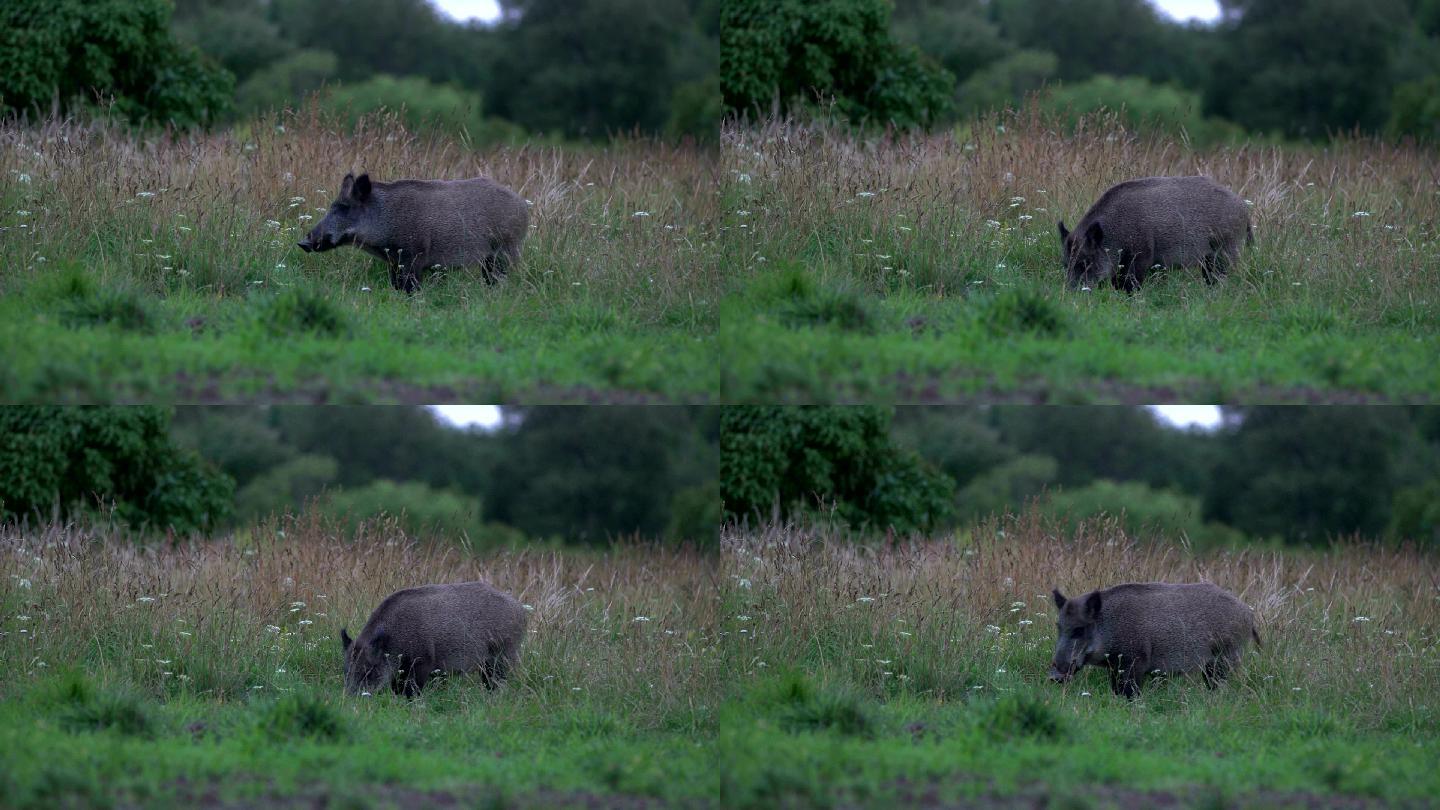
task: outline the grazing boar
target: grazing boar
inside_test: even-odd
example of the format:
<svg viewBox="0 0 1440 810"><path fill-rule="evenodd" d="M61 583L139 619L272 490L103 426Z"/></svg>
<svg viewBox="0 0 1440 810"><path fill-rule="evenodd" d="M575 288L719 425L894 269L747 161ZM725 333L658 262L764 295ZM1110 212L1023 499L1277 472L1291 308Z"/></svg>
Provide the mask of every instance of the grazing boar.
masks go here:
<svg viewBox="0 0 1440 810"><path fill-rule="evenodd" d="M1248 641L1260 642L1252 611L1234 595L1212 584L1128 583L1068 599L1057 589L1052 592L1057 612L1058 639L1049 678L1063 684L1086 664L1108 668L1113 693L1135 699L1148 674L1202 671L1208 686L1214 688L1238 663Z"/></svg>
<svg viewBox="0 0 1440 810"><path fill-rule="evenodd" d="M485 177L463 180L401 180L393 182L372 182L368 174L345 175L338 196L321 222L297 245L306 252L320 252L351 244L388 263L393 288L411 293L419 288L421 272L430 268L480 266L488 283L497 280L517 261L529 227L528 205L513 191Z"/></svg>
<svg viewBox="0 0 1440 810"><path fill-rule="evenodd" d="M386 687L413 698L435 673L479 673L489 689L498 686L517 662L527 623L527 612L515 598L482 581L410 587L391 594L375 610L357 638L352 639L344 628L340 636L345 657L344 675L347 694L373 694Z"/></svg>
<svg viewBox="0 0 1440 810"><path fill-rule="evenodd" d="M1072 233L1061 220L1058 224L1069 289L1094 289L1108 281L1117 289L1132 293L1138 290L1152 268L1201 266L1205 281L1210 285L1223 278L1238 259L1242 243L1253 243L1247 206L1235 193L1206 177L1149 177L1123 182L1107 190L1080 221Z"/></svg>

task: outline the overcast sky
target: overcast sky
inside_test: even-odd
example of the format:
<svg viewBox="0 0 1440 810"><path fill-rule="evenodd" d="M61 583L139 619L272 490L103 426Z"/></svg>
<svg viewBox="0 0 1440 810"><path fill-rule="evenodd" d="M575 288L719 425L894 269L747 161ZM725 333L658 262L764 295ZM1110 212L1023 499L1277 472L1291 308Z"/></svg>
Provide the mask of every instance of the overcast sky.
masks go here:
<svg viewBox="0 0 1440 810"><path fill-rule="evenodd" d="M497 0L431 0L439 7L451 16L459 20L474 19L485 21L494 20L500 14ZM1217 0L1151 0L1158 6L1174 18L1182 20L1190 19L1213 20L1218 16L1219 10Z"/></svg>

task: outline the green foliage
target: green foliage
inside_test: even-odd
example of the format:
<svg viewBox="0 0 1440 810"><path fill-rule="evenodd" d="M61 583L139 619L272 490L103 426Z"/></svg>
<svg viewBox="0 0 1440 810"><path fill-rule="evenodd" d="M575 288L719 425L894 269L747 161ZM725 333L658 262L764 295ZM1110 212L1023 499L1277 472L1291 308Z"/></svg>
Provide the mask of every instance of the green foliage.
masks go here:
<svg viewBox="0 0 1440 810"><path fill-rule="evenodd" d="M1056 72L1058 61L1054 54L1045 51L1018 50L974 72L957 88L958 108L964 112L973 113L1010 106L1019 106L1020 101L1043 86Z"/></svg>
<svg viewBox="0 0 1440 810"><path fill-rule="evenodd" d="M1058 523L1074 529L1083 521L1101 516L1122 517L1125 530L1133 536L1156 536L1172 542L1186 537L1194 546L1203 548L1238 544L1245 535L1227 527L1203 521L1201 497L1171 490L1157 490L1144 483L1133 481L1118 482L1100 479L1083 487L1064 489L1050 493L1039 505L1040 510Z"/></svg>
<svg viewBox="0 0 1440 810"><path fill-rule="evenodd" d="M827 324L849 331L868 331L873 324L868 297L862 290L851 284L839 284L817 278L799 265L777 269L757 290L757 297L769 304L782 323L798 327Z"/></svg>
<svg viewBox="0 0 1440 810"><path fill-rule="evenodd" d="M1206 94L1207 108L1253 131L1282 133L1288 136L1315 139L1355 127L1374 132L1386 123L1390 89L1377 92L1376 82L1388 74L1391 49L1402 23L1409 19L1399 0L1381 0L1357 5L1349 0L1233 0L1226 4L1240 10L1239 18L1225 29L1223 57L1216 62Z"/></svg>
<svg viewBox="0 0 1440 810"><path fill-rule="evenodd" d="M1388 534L1396 539L1409 540L1433 547L1440 546L1440 479L1433 479L1422 484L1399 490L1395 495Z"/></svg>
<svg viewBox="0 0 1440 810"><path fill-rule="evenodd" d="M936 4L922 4L913 14L896 13L894 27L897 36L934 58L962 83L978 71L1006 57L1015 50L1015 45L1002 36L998 26L985 16L985 10L977 3L948 2Z"/></svg>
<svg viewBox="0 0 1440 810"><path fill-rule="evenodd" d="M348 730L341 715L330 703L308 692L293 692L269 703L259 715L258 724L260 730L274 741L287 741L305 738L333 742L345 739L348 735Z"/></svg>
<svg viewBox="0 0 1440 810"><path fill-rule="evenodd" d="M300 100L318 90L338 73L338 58L331 52L307 49L295 51L258 69L238 87L236 97L236 106L240 111L250 113L279 110L298 106Z"/></svg>
<svg viewBox="0 0 1440 810"><path fill-rule="evenodd" d="M338 464L333 458L317 455L298 455L257 475L236 492L236 517L243 519L294 511L320 494L336 480L338 473Z"/></svg>
<svg viewBox="0 0 1440 810"><path fill-rule="evenodd" d="M1400 84L1395 88L1391 104L1391 112L1387 130L1391 135L1410 136L1432 142L1440 138L1440 75L1432 75L1423 79Z"/></svg>
<svg viewBox="0 0 1440 810"><path fill-rule="evenodd" d="M113 103L113 110L126 120L149 125L187 127L211 124L229 108L234 77L205 59L196 49L173 41L168 28L171 8L167 0L10 0L0 12L0 111L44 115L56 101L65 110L94 109L96 104Z"/></svg>
<svg viewBox="0 0 1440 810"><path fill-rule="evenodd" d="M330 298L308 287L292 287L276 294L259 298L259 323L267 330L273 333L290 334L310 333L330 336L343 334L349 329L345 314Z"/></svg>
<svg viewBox="0 0 1440 810"><path fill-rule="evenodd" d="M208 530L224 520L230 512L234 482L189 451L178 448L168 437L169 412L156 408L60 407L19 406L0 410L0 519L48 517L55 509L64 517L113 507L115 517L132 527L185 533Z"/></svg>
<svg viewBox="0 0 1440 810"><path fill-rule="evenodd" d="M670 520L665 532L665 536L674 540L693 542L700 546L712 548L718 547L719 528L723 519L723 513L718 481L711 481L678 491L672 500L670 510Z"/></svg>
<svg viewBox="0 0 1440 810"><path fill-rule="evenodd" d="M873 730L873 723L866 699L852 689L815 684L809 677L797 671L791 671L765 681L756 691L754 702L759 710L771 716L782 729L791 732L803 732L829 730L845 736L869 736Z"/></svg>
<svg viewBox="0 0 1440 810"><path fill-rule="evenodd" d="M948 515L953 482L914 453L895 446L889 438L890 411L871 407L743 407L727 408L723 416L720 471L722 496L727 520L782 518L812 510L830 510L855 527L890 528L903 532L928 529L942 522Z"/></svg>
<svg viewBox="0 0 1440 810"><path fill-rule="evenodd" d="M678 490L714 479L714 447L694 436L692 415L683 409L585 408L549 407L511 409L516 418L499 436L497 460L485 493L490 517L537 537L561 537L572 542L600 544L622 534L637 533L654 536L664 531L669 521L668 509Z"/></svg>
<svg viewBox="0 0 1440 810"><path fill-rule="evenodd" d="M417 76L397 77L381 74L358 83L339 85L322 96L321 107L353 125L363 117L382 111L396 112L409 130L416 132L438 131L453 136L463 136L469 143L482 144L520 140L524 133L513 124L483 115L480 95L449 85L438 85Z"/></svg>
<svg viewBox="0 0 1440 810"><path fill-rule="evenodd" d="M423 483L413 481L399 482L381 479L362 486L346 488L332 492L325 500L323 508L353 528L363 521L382 516L391 516L399 520L409 533L420 535L436 533L455 538L466 534L478 548L503 543L513 535L491 531L481 521L481 505L478 499L455 492L435 489Z"/></svg>
<svg viewBox="0 0 1440 810"><path fill-rule="evenodd" d="M1394 500L1393 451L1405 425L1405 412L1381 406L1341 408L1292 408L1281 406L1237 408L1243 419L1223 437L1225 450L1213 475L1213 484L1206 496L1205 516L1231 525L1253 536L1279 536L1291 542L1317 544L1347 534L1377 535L1385 529L1387 513Z"/></svg>
<svg viewBox="0 0 1440 810"><path fill-rule="evenodd" d="M913 47L895 42L890 36L890 8L884 0L778 0L735 0L723 6L721 81L726 108L734 113L765 114L776 104L782 112L815 104L833 103L837 112L853 122L906 127L931 125L947 110L955 77Z"/></svg>
<svg viewBox="0 0 1440 810"><path fill-rule="evenodd" d="M505 56L493 63L487 94L494 113L534 131L592 138L633 130L660 131L667 122L667 105L675 90L675 59L671 44L687 22L681 9L671 0L527 0L517 4L521 13L498 26L494 35Z"/></svg>
<svg viewBox="0 0 1440 810"><path fill-rule="evenodd" d="M154 331L157 319L154 307L141 291L128 284L100 283L78 266L70 266L60 271L40 286L36 296L40 304L52 306L64 323L73 326L111 325L120 330L147 334Z"/></svg>
<svg viewBox="0 0 1440 810"><path fill-rule="evenodd" d="M1238 137L1242 133L1237 126L1203 115L1203 103L1199 93L1171 85L1159 85L1139 76L1119 77L1101 74L1081 82L1064 84L1051 88L1040 97L1040 108L1063 117L1072 127L1085 116L1103 109L1118 112L1131 129L1137 131L1157 131L1173 137L1184 135L1193 143L1204 145Z"/></svg>
<svg viewBox="0 0 1440 810"><path fill-rule="evenodd" d="M1063 334L1067 328L1065 314L1051 298L1031 289L1015 289L1004 291L986 301L980 318L992 334L1001 335L1032 333L1048 336Z"/></svg>
<svg viewBox="0 0 1440 810"><path fill-rule="evenodd" d="M692 136L703 141L715 141L718 137L718 125L724 111L718 75L677 85L671 97L669 118L664 131L673 136Z"/></svg>
<svg viewBox="0 0 1440 810"><path fill-rule="evenodd" d="M1056 480L1059 466L1053 458L1043 455L1020 455L972 477L956 494L957 514L969 518L978 518L988 515L1019 511L1026 502L1039 495Z"/></svg>
<svg viewBox="0 0 1440 810"><path fill-rule="evenodd" d="M153 736L155 729L150 709L142 697L128 690L99 688L77 670L56 674L56 678L37 693L37 702L66 729L73 732L104 731L109 730L123 736L147 738Z"/></svg>
<svg viewBox="0 0 1440 810"><path fill-rule="evenodd" d="M1055 740L1065 736L1066 730L1064 719L1052 704L1029 691L1019 691L1004 696L984 708L981 725L988 734L996 738L1006 739L1024 737L1046 740Z"/></svg>

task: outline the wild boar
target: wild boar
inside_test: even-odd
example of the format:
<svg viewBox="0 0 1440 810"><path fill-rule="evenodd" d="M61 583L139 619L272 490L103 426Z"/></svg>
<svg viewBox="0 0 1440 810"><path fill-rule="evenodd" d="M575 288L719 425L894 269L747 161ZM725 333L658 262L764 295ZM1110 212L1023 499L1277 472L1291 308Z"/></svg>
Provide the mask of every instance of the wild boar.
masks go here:
<svg viewBox="0 0 1440 810"><path fill-rule="evenodd" d="M480 266L488 283L500 278L518 258L529 227L528 204L513 191L485 177L462 180L401 180L393 182L372 182L368 174L345 175L338 196L320 223L297 245L306 252L321 252L351 244L388 263L393 288L413 294L419 287L421 271L434 268Z"/></svg>
<svg viewBox="0 0 1440 810"><path fill-rule="evenodd" d="M1148 674L1202 671L1208 686L1213 688L1235 668L1249 640L1261 645L1252 610L1230 592L1209 583L1172 584L1158 583L1127 583L1068 599L1057 589L1052 592L1057 611L1058 638L1049 678L1064 684L1085 664L1108 668L1113 693L1134 699Z"/></svg>
<svg viewBox="0 0 1440 810"><path fill-rule="evenodd" d="M1241 245L1254 243L1247 206L1235 193L1204 176L1152 177L1130 180L1113 186L1090 208L1072 233L1061 220L1058 224L1068 289L1096 288L1107 282L1132 294L1139 289L1149 271L1157 267L1181 267L1200 266L1207 285L1222 279L1238 260Z"/></svg>
<svg viewBox="0 0 1440 810"><path fill-rule="evenodd" d="M391 594L376 608L358 637L352 640L347 630L341 628L345 687L347 694L373 694L388 686L396 693L414 697L432 676L442 673L479 673L488 689L497 687L518 661L519 651L526 631L527 613L518 600L486 583L476 582L428 585L404 589Z"/></svg>

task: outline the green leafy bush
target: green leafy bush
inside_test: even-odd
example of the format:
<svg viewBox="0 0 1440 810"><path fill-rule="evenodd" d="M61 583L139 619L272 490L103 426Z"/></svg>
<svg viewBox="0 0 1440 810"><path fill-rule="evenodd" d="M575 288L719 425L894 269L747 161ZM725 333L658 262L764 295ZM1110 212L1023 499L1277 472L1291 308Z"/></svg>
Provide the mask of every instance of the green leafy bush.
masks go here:
<svg viewBox="0 0 1440 810"><path fill-rule="evenodd" d="M183 127L211 124L228 110L234 84L233 76L201 55L197 49L174 41L168 29L172 7L168 0L8 0L0 12L0 111L46 113L57 99L65 110L92 108L99 101L113 101L113 110L132 122Z"/></svg>
<svg viewBox="0 0 1440 810"><path fill-rule="evenodd" d="M1434 141L1440 138L1440 75L1432 75L1423 79L1400 84L1394 90L1391 105L1391 112L1387 129L1391 134L1413 136L1423 140Z"/></svg>
<svg viewBox="0 0 1440 810"><path fill-rule="evenodd" d="M258 728L273 740L314 739L333 742L344 738L348 734L341 715L328 703L313 695L301 692L295 692L286 695L265 706L260 716Z"/></svg>
<svg viewBox="0 0 1440 810"><path fill-rule="evenodd" d="M891 527L902 532L926 530L942 522L949 514L954 482L913 452L893 445L889 436L890 410L872 407L746 406L726 409L722 418L721 492L727 520L763 518L778 510L780 517L833 508L837 516L854 526Z"/></svg>
<svg viewBox="0 0 1440 810"><path fill-rule="evenodd" d="M1209 144L1243 136L1243 131L1232 123L1204 116L1201 94L1171 85L1155 84L1142 77L1098 75L1084 81L1057 85L1040 95L1039 107L1058 116L1073 126L1083 117L1101 110L1116 111L1131 129L1138 131L1154 131L1175 137L1184 132L1194 143Z"/></svg>
<svg viewBox="0 0 1440 810"><path fill-rule="evenodd" d="M328 51L312 50L299 50L259 69L239 86L236 95L236 108L242 112L250 113L280 110L295 105L297 101L318 90L328 81L336 76L338 69L338 58Z"/></svg>
<svg viewBox="0 0 1440 810"><path fill-rule="evenodd" d="M147 407L54 407L18 406L0 410L0 518L48 517L54 509L64 516L112 507L117 518L135 528L169 529L183 533L206 530L224 520L230 513L234 482L190 451L175 447L168 433L169 411Z"/></svg>
<svg viewBox="0 0 1440 810"><path fill-rule="evenodd" d="M1243 534L1225 526L1204 521L1201 498L1169 489L1155 489L1144 483L1135 481L1118 482L1102 479L1083 487L1055 491L1048 495L1040 505L1040 510L1064 524L1072 527L1087 519L1104 515L1122 517L1126 531L1134 536L1154 532L1169 540L1176 540L1183 535L1197 546L1217 546L1235 543L1244 539Z"/></svg>
<svg viewBox="0 0 1440 810"><path fill-rule="evenodd" d="M722 7L721 85L727 110L738 113L765 114L777 103L783 111L833 101L836 111L852 121L907 127L932 125L948 108L955 77L913 46L898 44L890 36L890 5L884 0L731 0Z"/></svg>
<svg viewBox="0 0 1440 810"><path fill-rule="evenodd" d="M1440 546L1440 479L1433 479L1422 484L1400 490L1395 495L1390 526L1388 532L1391 537L1403 540L1412 540L1423 545Z"/></svg>
<svg viewBox="0 0 1440 810"><path fill-rule="evenodd" d="M358 83L338 85L322 96L321 107L354 125L363 116L382 111L395 112L410 130L417 132L437 131L466 138L478 144L515 141L524 138L523 130L505 121L484 116L481 97L477 94L450 85L436 84L417 76L396 77L382 74Z"/></svg>
<svg viewBox="0 0 1440 810"><path fill-rule="evenodd" d="M524 535L515 529L481 521L481 501L454 491L437 489L420 482L397 482L381 479L362 486L334 491L323 500L322 508L351 527L358 526L359 522L385 516L393 517L410 534L436 533L457 539L463 535L477 548L506 546L525 541Z"/></svg>

